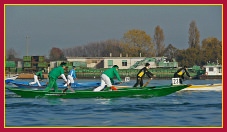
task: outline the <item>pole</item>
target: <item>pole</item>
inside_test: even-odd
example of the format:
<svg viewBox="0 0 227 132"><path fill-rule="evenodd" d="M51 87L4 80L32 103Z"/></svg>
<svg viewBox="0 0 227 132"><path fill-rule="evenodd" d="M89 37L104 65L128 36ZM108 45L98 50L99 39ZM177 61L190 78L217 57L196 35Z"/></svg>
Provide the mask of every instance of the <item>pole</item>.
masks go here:
<svg viewBox="0 0 227 132"><path fill-rule="evenodd" d="M28 39L31 37L27 36L26 36L26 56L28 56Z"/></svg>

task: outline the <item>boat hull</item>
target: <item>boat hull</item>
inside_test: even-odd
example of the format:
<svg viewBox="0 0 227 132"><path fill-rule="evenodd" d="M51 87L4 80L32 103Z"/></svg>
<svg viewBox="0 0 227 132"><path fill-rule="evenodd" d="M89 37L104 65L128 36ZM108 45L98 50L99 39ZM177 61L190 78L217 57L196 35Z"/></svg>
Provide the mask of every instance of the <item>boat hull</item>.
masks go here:
<svg viewBox="0 0 227 132"><path fill-rule="evenodd" d="M188 87L188 85L181 85L175 86L168 85L164 86L147 87L141 88L119 88L118 90L114 91L112 91L108 88L107 88L103 91L93 92L95 91L89 90L77 90L73 93L74 92L66 91L64 94L61 89L57 92L52 91L48 92L47 92L43 90L19 89L21 88L6 88L9 90L15 93L21 97L26 98L40 98L44 97L51 98L108 98L127 97L154 97L165 96Z"/></svg>

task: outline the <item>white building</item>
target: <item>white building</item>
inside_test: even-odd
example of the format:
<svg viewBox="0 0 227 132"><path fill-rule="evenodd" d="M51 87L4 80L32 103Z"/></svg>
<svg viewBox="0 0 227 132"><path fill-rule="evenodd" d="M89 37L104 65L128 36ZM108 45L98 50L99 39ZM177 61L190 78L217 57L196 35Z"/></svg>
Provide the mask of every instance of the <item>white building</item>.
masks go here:
<svg viewBox="0 0 227 132"><path fill-rule="evenodd" d="M114 65L118 65L119 67L119 69L127 69L131 68L140 69L145 66L145 63L150 63L151 67L156 67L156 65L155 60L149 60L145 57L110 57L104 59L104 68L109 68L113 66Z"/></svg>
<svg viewBox="0 0 227 132"><path fill-rule="evenodd" d="M155 63L154 59L151 61L145 57L67 57L67 61L72 62L85 62L89 68L109 68L113 66L114 65L118 65L119 67L119 69L128 69L130 68L137 63L139 64L134 67L134 68L139 69L144 66L145 63L148 62L151 64L151 67L156 67L156 63Z"/></svg>
<svg viewBox="0 0 227 132"><path fill-rule="evenodd" d="M222 65L213 65L209 64L204 66L206 73L205 74L209 76L210 75L222 75Z"/></svg>
<svg viewBox="0 0 227 132"><path fill-rule="evenodd" d="M121 57L67 57L67 61L70 62L72 62L74 66L78 66L81 64L82 64L86 67L91 68L110 68L114 65L118 65L119 67L119 69L131 69L129 68L136 69L140 69L144 67L145 65L145 63L150 63L150 67L152 68L163 67L178 67L178 63L176 62L166 62L166 57L155 57L151 58L143 57L123 57L119 56Z"/></svg>

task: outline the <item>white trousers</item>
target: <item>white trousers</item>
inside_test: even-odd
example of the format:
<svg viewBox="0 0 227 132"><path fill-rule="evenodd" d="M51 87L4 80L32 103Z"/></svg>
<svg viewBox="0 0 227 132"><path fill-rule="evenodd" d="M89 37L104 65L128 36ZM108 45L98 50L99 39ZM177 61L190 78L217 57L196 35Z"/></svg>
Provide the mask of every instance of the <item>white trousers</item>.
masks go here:
<svg viewBox="0 0 227 132"><path fill-rule="evenodd" d="M38 76L36 75L34 75L34 82L30 82L29 84L31 85L36 83L40 86L42 85L39 83Z"/></svg>
<svg viewBox="0 0 227 132"><path fill-rule="evenodd" d="M72 76L68 75L67 78L67 82L64 86L70 85L68 84L70 83L74 83L74 80Z"/></svg>
<svg viewBox="0 0 227 132"><path fill-rule="evenodd" d="M74 83L74 80L72 76L68 75L67 78L68 85L70 83Z"/></svg>
<svg viewBox="0 0 227 132"><path fill-rule="evenodd" d="M107 85L107 87L111 87L112 85L112 84L110 79L107 75L103 74L101 76L101 85L93 90L94 91L100 91L105 88L105 85Z"/></svg>

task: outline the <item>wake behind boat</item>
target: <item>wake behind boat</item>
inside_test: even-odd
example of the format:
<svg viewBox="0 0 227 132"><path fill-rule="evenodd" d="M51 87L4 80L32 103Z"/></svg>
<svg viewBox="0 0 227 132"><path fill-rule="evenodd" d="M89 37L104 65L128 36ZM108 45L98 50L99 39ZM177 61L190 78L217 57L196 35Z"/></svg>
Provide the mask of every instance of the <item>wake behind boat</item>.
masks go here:
<svg viewBox="0 0 227 132"><path fill-rule="evenodd" d="M26 98L40 98L44 97L51 98L108 98L127 97L156 97L165 96L171 94L175 92L183 89L189 86L190 85L175 85L177 86L169 85L165 85L161 86L148 87L138 88L129 87L125 88L119 88L118 90L114 91L110 90L110 88L107 88L103 91L99 91L95 92L92 90L77 90L74 92L67 91L63 93L62 89L57 92L52 91L48 92L41 90L22 89L13 87L7 87L7 89L15 93L21 97Z"/></svg>
<svg viewBox="0 0 227 132"><path fill-rule="evenodd" d="M212 91L210 90L215 91L221 91L222 89L222 84L220 83L216 84L206 84L196 85L192 84L188 87L182 90L201 90ZM180 83L179 78L172 78L172 85L179 85Z"/></svg>
<svg viewBox="0 0 227 132"><path fill-rule="evenodd" d="M182 90L199 90L214 91L222 91L222 84L220 83L218 84L210 84L196 85L192 85Z"/></svg>

